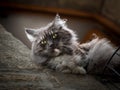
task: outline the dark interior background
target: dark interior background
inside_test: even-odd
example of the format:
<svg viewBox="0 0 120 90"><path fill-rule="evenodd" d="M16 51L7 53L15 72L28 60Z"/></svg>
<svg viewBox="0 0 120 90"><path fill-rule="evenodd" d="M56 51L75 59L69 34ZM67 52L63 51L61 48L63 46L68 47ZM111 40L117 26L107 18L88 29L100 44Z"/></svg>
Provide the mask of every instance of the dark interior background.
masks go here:
<svg viewBox="0 0 120 90"><path fill-rule="evenodd" d="M88 12L97 14L105 17L106 18L107 18L113 22L117 25L119 25L120 23L120 0L1 0L0 2L2 6L2 3L7 3L5 4L11 5L11 3L14 3L14 5L19 5L17 4L24 5L31 5L31 8L34 8L34 6L38 7L57 8L69 10L70 13L72 9L73 10L80 12L82 11L84 12ZM9 8L6 7L4 10L1 6L0 8L1 12L0 13L0 23L10 32L16 37L19 39L29 47L31 46L30 42L29 41L26 37L25 35L24 28L39 28L46 25L53 20L57 12L57 11L53 13L45 12L37 12L37 14L33 11L29 11L32 13L4 13L5 10L9 11ZM94 30L97 29L101 31L105 29L103 26L91 20L86 19L88 18L72 16L68 14L67 15L59 13L61 17L61 18L65 18L68 19L68 23L67 24L69 28L74 30L78 35L80 42L90 30ZM19 10L15 10L18 12L19 12Z"/></svg>

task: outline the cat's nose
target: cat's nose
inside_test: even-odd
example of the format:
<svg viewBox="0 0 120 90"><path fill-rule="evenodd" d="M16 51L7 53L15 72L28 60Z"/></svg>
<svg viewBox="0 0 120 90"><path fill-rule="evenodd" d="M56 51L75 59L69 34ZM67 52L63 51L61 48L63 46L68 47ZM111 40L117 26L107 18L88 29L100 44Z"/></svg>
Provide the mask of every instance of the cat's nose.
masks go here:
<svg viewBox="0 0 120 90"><path fill-rule="evenodd" d="M53 44L53 42L49 41L48 43L49 47L53 48L51 47L55 46Z"/></svg>
<svg viewBox="0 0 120 90"><path fill-rule="evenodd" d="M52 48L54 48L54 44L52 44L48 45Z"/></svg>

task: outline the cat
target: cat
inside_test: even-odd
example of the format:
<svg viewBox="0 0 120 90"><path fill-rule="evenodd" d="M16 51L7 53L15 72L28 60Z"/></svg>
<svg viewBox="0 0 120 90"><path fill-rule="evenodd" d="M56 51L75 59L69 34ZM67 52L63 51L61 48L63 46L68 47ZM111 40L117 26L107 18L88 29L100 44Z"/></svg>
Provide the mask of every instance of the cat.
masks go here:
<svg viewBox="0 0 120 90"><path fill-rule="evenodd" d="M99 37L94 34L94 38L88 42L81 44L78 41L78 39L76 33L72 30L68 28L66 24L67 20L68 19L61 19L59 15L57 14L54 20L46 26L39 29L35 29L27 28L26 27L25 32L29 40L31 41L32 45L31 56L33 61L39 66L47 66L52 69L65 73L84 74L85 74L91 71L97 72L101 72L103 69L103 67L108 59L113 53L115 51L115 47L112 46L109 40L105 39L106 38L100 39L99 38ZM117 61L111 63L116 64L120 63L116 58Z"/></svg>

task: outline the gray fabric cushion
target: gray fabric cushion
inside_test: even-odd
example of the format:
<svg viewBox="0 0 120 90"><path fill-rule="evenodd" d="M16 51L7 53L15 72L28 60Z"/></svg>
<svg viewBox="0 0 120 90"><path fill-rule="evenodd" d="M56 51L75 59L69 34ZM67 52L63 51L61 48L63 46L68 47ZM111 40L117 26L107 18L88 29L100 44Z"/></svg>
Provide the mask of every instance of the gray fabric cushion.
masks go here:
<svg viewBox="0 0 120 90"><path fill-rule="evenodd" d="M15 68L29 68L27 69L33 68L35 67L33 63L31 62L30 55L30 51L27 46L24 45L20 40L16 39L13 35L6 31L5 30L2 26L1 24L0 27L0 67L4 67Z"/></svg>

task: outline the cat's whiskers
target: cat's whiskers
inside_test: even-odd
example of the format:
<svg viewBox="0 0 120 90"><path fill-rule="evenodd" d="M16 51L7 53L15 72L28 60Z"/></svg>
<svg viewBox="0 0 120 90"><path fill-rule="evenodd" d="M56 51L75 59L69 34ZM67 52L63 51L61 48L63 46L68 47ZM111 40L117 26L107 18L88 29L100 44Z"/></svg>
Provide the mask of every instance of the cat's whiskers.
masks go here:
<svg viewBox="0 0 120 90"><path fill-rule="evenodd" d="M43 35L41 41L42 39L43 41L44 37Z"/></svg>

